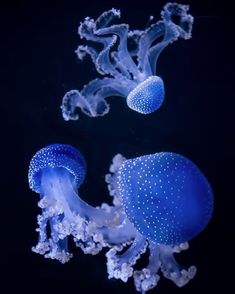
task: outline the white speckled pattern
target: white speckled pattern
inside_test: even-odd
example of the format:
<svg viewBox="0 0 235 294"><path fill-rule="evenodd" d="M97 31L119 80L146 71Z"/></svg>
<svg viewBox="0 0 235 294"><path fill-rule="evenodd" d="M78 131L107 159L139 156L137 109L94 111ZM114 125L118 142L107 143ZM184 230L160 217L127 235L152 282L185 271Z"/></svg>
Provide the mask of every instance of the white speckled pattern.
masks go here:
<svg viewBox="0 0 235 294"><path fill-rule="evenodd" d="M131 91L127 97L127 104L131 109L143 114L148 114L153 112L160 108L164 100L165 93L164 88L163 80L160 77L156 76L151 76L148 78Z"/></svg>
<svg viewBox="0 0 235 294"><path fill-rule="evenodd" d="M170 244L174 245L188 241L205 228L211 216L213 207L213 195L208 181L194 163L182 156L174 153L162 152L154 154L143 156L125 161L118 172L118 186L124 208L129 219L135 226L142 235L159 244Z"/></svg>

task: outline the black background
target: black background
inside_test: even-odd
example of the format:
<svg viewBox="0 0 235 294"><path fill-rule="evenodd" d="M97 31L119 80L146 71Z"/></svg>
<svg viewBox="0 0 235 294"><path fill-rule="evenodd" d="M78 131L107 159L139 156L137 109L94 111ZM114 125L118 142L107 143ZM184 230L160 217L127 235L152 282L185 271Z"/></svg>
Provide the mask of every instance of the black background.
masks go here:
<svg viewBox="0 0 235 294"><path fill-rule="evenodd" d="M188 41L181 40L168 47L160 56L157 72L164 79L166 91L166 100L160 110L146 117L128 109L123 99L116 97L109 99L111 107L109 114L101 118L91 118L81 115L79 121L64 122L60 110L61 99L66 91L75 88L81 89L83 85L96 76L95 68L88 58L82 63L77 60L74 51L81 42L77 34L78 23L87 16L96 17L104 11L113 7L122 9L122 22L131 24L131 28L144 28L150 15L155 15L157 19L163 6L167 1L148 0L140 1L93 1L89 0L79 1L21 1L1 3L1 117L3 121L1 125L1 181L1 258L0 293L18 292L23 293L135 293L132 278L127 284L114 280L108 280L106 270L104 252L96 256L85 255L71 245L71 249L75 256L68 264L63 265L32 253L30 249L37 241L36 225L37 205L38 196L28 188L27 175L29 161L36 151L50 143L65 143L73 145L81 151L86 158L88 169L86 181L80 190L80 195L88 202L96 206L105 201L110 201L104 180L113 156L119 152L129 158L161 151L171 151L185 155L198 165L210 181L215 197L215 209L213 218L208 227L197 237L190 242L190 249L176 257L184 265L195 264L198 268L197 276L187 285L181 289L176 287L172 282L162 278L157 287L150 293L210 293L217 290L224 293L232 293L228 288L231 281L228 274L234 272L232 268L234 223L233 207L234 199L234 81L232 77L234 22L229 15L232 9L226 1L180 1L190 4L190 12L195 18L193 30L193 38Z"/></svg>

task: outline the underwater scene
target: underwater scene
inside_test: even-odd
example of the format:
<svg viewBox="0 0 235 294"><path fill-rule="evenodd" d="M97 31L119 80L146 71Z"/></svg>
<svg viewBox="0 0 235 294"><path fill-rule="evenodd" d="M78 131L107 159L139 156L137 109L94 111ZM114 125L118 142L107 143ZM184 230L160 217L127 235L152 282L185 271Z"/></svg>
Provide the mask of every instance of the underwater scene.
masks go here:
<svg viewBox="0 0 235 294"><path fill-rule="evenodd" d="M233 105L229 80L232 76L227 67L231 48L226 51L225 46L230 32L226 30L230 23L226 7L214 1L105 1L51 1L31 2L26 0L5 4L2 11L3 26L9 23L3 34L3 50L9 57L3 61L3 104L5 126L2 133L4 140L3 155L3 192L7 195L3 203L2 226L6 241L2 243L4 278L9 294L17 290L26 293L155 293L196 293L203 291L225 290L228 285L224 268L228 270L225 245L234 231L234 222L229 220L232 203L225 198L232 195L230 185L233 181L234 140Z"/></svg>

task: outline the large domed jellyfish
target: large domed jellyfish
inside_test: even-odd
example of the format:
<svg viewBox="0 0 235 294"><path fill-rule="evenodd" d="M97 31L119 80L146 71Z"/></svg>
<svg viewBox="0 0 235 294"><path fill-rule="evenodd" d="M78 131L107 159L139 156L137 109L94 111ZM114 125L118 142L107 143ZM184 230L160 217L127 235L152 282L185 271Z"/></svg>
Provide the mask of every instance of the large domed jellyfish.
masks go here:
<svg viewBox="0 0 235 294"><path fill-rule="evenodd" d="M130 248L121 255L117 255L117 250L111 249L107 254L108 262L107 262L109 277L121 278L124 282L133 275L135 283L136 289L142 293L156 286L159 279L158 271L161 269L163 276L173 281L177 286L181 287L194 277L196 270L195 266L192 266L187 270L178 265L173 255L188 248L188 241L200 233L207 225L212 215L213 207L213 193L209 184L206 178L196 165L184 156L173 153L166 152L162 152L126 160L120 155L115 156L112 168L112 173L106 177L112 195L118 198L122 205L127 218L134 226L138 237ZM146 248L142 247L146 240L150 251L148 266L140 271L134 271L133 266L137 259Z"/></svg>
<svg viewBox="0 0 235 294"><path fill-rule="evenodd" d="M38 204L43 213L38 216L38 225L39 239L38 244L31 249L37 253L41 254L48 258L56 259L63 263L67 262L73 255L68 252L67 238L69 235L73 236L76 245L82 249L84 253L97 254L104 246L108 246L108 242L113 244L117 243L114 227L118 225L123 220L122 213L118 207L111 207L105 203L100 207L94 208L81 199L78 194L78 189L84 180L86 172L86 163L81 153L70 145L58 144L52 144L38 151L33 157L30 163L28 176L30 189L40 194L40 200ZM118 234L118 242L122 242L126 237L122 234ZM133 237L130 233L127 238ZM108 227L108 232L106 233L106 227ZM128 225L126 229L128 233Z"/></svg>
<svg viewBox="0 0 235 294"><path fill-rule="evenodd" d="M187 13L189 6L175 3L167 3L161 13L161 20L152 24L144 30L129 30L129 24L112 24L113 20L120 18L120 10L112 9L103 13L95 20L88 17L80 24L78 31L81 39L101 44L101 49L96 48L86 45L80 45L76 51L78 57L81 61L86 55L90 55L98 73L104 76L103 78L94 79L84 86L81 91L76 90L72 90L66 93L61 106L64 120L77 120L79 117L77 111L80 108L82 112L91 117L104 116L109 110L109 106L105 99L112 96L120 96L125 98L129 108L143 114L148 114L157 110L162 104L164 100L164 84L162 78L156 74L156 66L160 53L171 43L180 38L187 39L191 38L191 33L193 21L193 17Z"/></svg>

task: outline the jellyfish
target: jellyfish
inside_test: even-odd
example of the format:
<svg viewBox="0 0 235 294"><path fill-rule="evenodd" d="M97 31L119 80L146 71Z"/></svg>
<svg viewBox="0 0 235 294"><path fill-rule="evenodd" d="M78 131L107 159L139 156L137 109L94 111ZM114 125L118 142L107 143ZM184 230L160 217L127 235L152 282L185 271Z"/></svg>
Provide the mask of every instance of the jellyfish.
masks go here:
<svg viewBox="0 0 235 294"><path fill-rule="evenodd" d="M108 204L104 204L97 208L93 207L81 199L78 194L78 189L84 180L86 172L86 163L84 158L80 152L72 146L64 144L53 144L39 150L33 157L30 163L28 177L30 188L40 195L40 200L37 205L42 209L42 213L38 215L38 227L36 231L39 233L39 237L38 244L32 248L33 251L45 256L47 258L55 259L63 263L67 262L72 256L68 249L68 236L72 236L77 246L81 248L86 254L97 254L103 247L108 246L108 242L113 244L117 243L114 227L118 225L122 220L122 213L118 207L112 208ZM125 233L119 235L121 241L126 240ZM105 228L108 228L108 234L106 234ZM131 233L127 238L132 238ZM128 231L128 224L125 229Z"/></svg>
<svg viewBox="0 0 235 294"><path fill-rule="evenodd" d="M120 279L125 282L132 276L137 291L143 293L155 287L160 279L159 271L165 277L173 281L180 288L195 276L196 266L190 266L188 269L178 264L173 254L188 249L188 241L198 235L207 225L212 215L213 207L213 193L209 183L205 176L193 162L181 155L168 152L163 152L127 159L119 153L114 157L108 173L105 178L113 204L102 203L100 206L94 207L78 196L78 189L84 180L86 171L86 163L80 152L70 145L54 144L41 149L32 158L29 169L29 186L40 195L39 207L43 210L38 217L39 242L32 250L49 258L56 259L63 263L67 262L72 256L68 249L68 236L72 237L75 243L84 253L94 255L106 248L108 278ZM138 271L133 268L142 255L147 253L147 248L149 253L149 260L148 265Z"/></svg>
<svg viewBox="0 0 235 294"><path fill-rule="evenodd" d="M157 271L161 270L163 276L173 281L177 286L181 287L194 277L196 270L195 266L188 267L188 270L177 264L173 254L179 252L188 248L188 241L198 235L208 224L213 212L213 193L209 183L205 176L193 162L181 155L169 152L162 152L154 154L146 155L127 160L119 154L114 159L111 169L111 173L106 176L106 180L111 194L118 198L122 205L127 218L134 226L136 230L136 238L132 246L125 251L122 255L116 254L119 252L112 248L106 253L109 277L121 278L124 282L131 276L133 276L137 291L144 292L151 289L156 286L160 278ZM147 267L139 271L134 271L133 266L142 253L145 252L146 241L150 251L149 258L149 263Z"/></svg>
<svg viewBox="0 0 235 294"><path fill-rule="evenodd" d="M159 109L163 102L165 94L164 85L162 78L156 74L156 67L159 55L169 44L180 38L187 40L191 37L193 18L188 12L189 6L175 3L167 3L161 13L161 20L152 24L144 30L129 30L129 24L112 24L113 21L121 16L120 10L112 9L103 13L95 20L87 16L77 29L81 39L83 38L89 42L97 43L100 45L96 47L85 45L80 45L76 51L77 56L81 61L86 55L90 55L97 72L103 77L94 79L84 86L81 91L75 90L70 90L64 95L61 108L63 116L65 120L76 120L79 118L78 109L87 115L91 117L103 116L109 112L109 105L106 100L108 97L115 96L124 97L129 108L142 114L149 114Z"/></svg>

